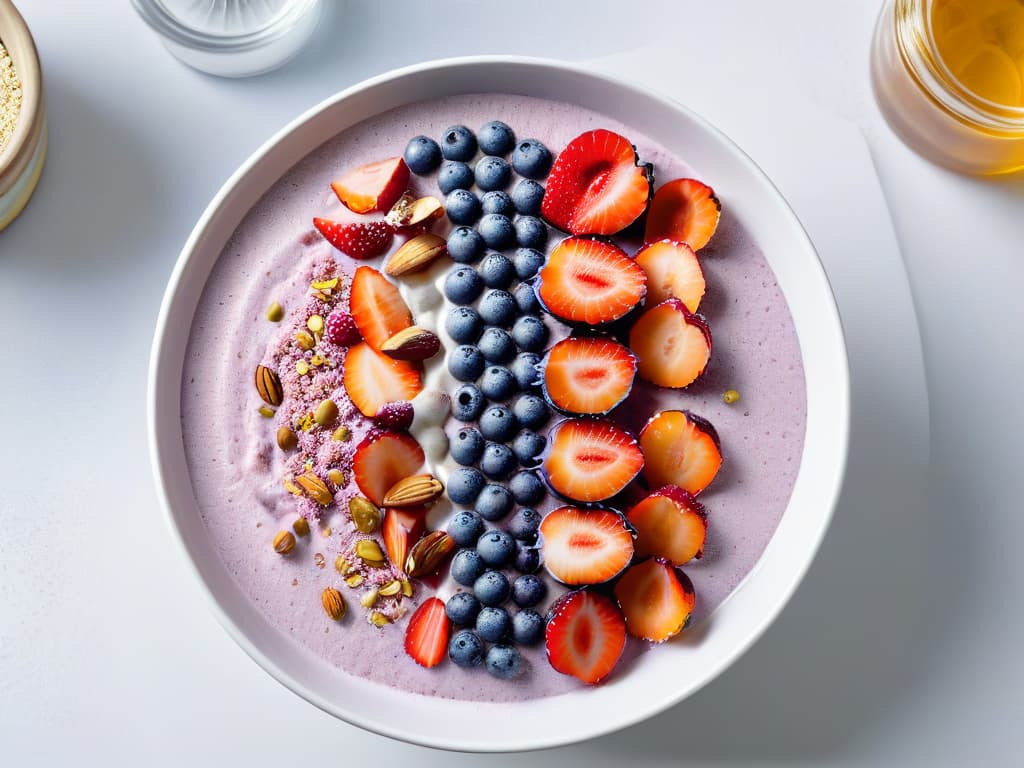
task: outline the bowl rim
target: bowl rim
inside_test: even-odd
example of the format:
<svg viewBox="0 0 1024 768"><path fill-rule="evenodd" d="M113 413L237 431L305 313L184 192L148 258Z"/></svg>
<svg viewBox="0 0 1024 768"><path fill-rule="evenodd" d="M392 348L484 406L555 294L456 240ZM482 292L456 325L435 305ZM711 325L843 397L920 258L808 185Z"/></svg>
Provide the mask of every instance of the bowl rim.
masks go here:
<svg viewBox="0 0 1024 768"><path fill-rule="evenodd" d="M172 270L157 319L147 381L147 429L151 462L163 516L193 576L199 581L209 608L234 641L262 668L290 690L326 712L371 732L422 746L470 752L497 752L541 749L574 743L621 730L662 712L701 689L749 649L778 616L803 579L816 554L833 515L846 472L849 437L850 405L848 357L839 314L826 272L810 240L789 204L760 167L719 129L682 104L648 87L583 66L545 58L501 55L486 55L438 59L395 69L360 82L329 97L299 115L261 145L222 185L194 226ZM818 284L829 316L814 336L828 339L835 389L827 395L834 461L829 476L817 484L815 528L804 533L806 548L795 566L787 566L784 589L762 596L759 622L708 667L702 667L697 680L666 696L628 711L616 710L614 722L598 718L565 734L510 738L484 743L472 736L462 741L409 732L391 722L377 721L345 708L303 684L269 658L237 624L209 585L191 551L172 505L165 457L159 436L164 341L175 300L185 278L190 256L234 190L274 147L320 114L342 102L394 81L436 70L456 70L492 66L512 66L540 71L554 69L627 91L639 98L652 99L687 118L709 134L742 166L745 173L776 200L788 227L810 255L814 273L808 276ZM731 594L729 600L751 583L784 525L793 501L791 497L777 529L756 564ZM444 701L452 705L495 706L484 702ZM808 457L806 436L800 471ZM170 389L180 395L180 381ZM808 386L808 406L812 396Z"/></svg>
<svg viewBox="0 0 1024 768"><path fill-rule="evenodd" d="M42 136L44 123L43 104L43 81L38 52L27 24L11 0L0 0L0 37L12 60L22 86L22 101L21 112L10 142L0 153L0 199L12 189L29 167Z"/></svg>

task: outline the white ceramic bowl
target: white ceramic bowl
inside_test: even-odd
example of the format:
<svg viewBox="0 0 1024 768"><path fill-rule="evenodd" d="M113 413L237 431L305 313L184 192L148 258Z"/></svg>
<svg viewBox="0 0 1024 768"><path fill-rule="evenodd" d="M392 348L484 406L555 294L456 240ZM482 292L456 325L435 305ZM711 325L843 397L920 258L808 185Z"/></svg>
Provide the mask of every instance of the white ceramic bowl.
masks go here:
<svg viewBox="0 0 1024 768"><path fill-rule="evenodd" d="M590 738L643 720L684 699L719 674L760 636L791 596L811 562L830 520L845 468L849 410L847 359L840 321L823 268L794 213L758 167L726 137L689 110L648 90L557 62L489 56L433 62L385 74L337 94L292 122L250 157L226 183L204 212L183 250L169 282L157 324L149 377L150 445L157 484L172 529L209 596L216 615L240 646L271 675L321 709L369 730L419 744L460 750L503 751L548 747ZM221 250L248 210L287 169L324 141L357 122L408 102L457 94L489 91L515 93L572 102L622 120L679 155L700 157L700 171L727 195L731 210L763 250L789 304L804 361L807 397L807 428L801 466L788 507L765 552L746 579L710 617L688 633L686 640L640 656L628 672L599 687L520 704L484 704L415 696L349 676L297 647L267 622L232 579L206 538L186 467L179 412L181 372L192 318L204 284Z"/></svg>

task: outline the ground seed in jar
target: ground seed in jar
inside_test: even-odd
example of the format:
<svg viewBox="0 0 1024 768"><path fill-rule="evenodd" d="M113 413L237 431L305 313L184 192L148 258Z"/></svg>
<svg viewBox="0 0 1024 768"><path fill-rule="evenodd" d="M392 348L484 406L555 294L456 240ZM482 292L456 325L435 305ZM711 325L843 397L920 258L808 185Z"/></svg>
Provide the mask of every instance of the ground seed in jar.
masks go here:
<svg viewBox="0 0 1024 768"><path fill-rule="evenodd" d="M21 111L22 101L22 87L14 67L12 59L0 40L0 152L2 152L13 137L14 129Z"/></svg>

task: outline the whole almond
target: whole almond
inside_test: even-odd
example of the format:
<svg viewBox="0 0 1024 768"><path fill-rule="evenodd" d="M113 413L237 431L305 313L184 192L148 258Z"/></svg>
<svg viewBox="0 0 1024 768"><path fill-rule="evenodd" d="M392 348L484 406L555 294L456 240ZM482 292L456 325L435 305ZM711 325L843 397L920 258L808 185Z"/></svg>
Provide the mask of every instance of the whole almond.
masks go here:
<svg viewBox="0 0 1024 768"><path fill-rule="evenodd" d="M344 617L346 610L344 600L340 592L335 587L328 587L323 590L321 598L324 609L328 616L333 620L338 621Z"/></svg>
<svg viewBox="0 0 1024 768"><path fill-rule="evenodd" d="M427 359L438 353L441 345L439 337L432 332L417 326L412 326L396 333L385 341L381 346L381 351L386 355L394 359L409 361L418 361Z"/></svg>
<svg viewBox="0 0 1024 768"><path fill-rule="evenodd" d="M277 373L271 369L262 365L258 365L255 374L255 382L257 390L262 400L269 405L276 406L281 404L283 397L283 392L280 379Z"/></svg>
<svg viewBox="0 0 1024 768"><path fill-rule="evenodd" d="M386 274L395 277L414 272L424 268L447 251L447 243L445 239L432 233L423 233L408 240L389 258L384 268Z"/></svg>
<svg viewBox="0 0 1024 768"><path fill-rule="evenodd" d="M279 531L275 536L272 544L274 549L278 554L285 555L291 552L296 543L294 535L288 531Z"/></svg>
<svg viewBox="0 0 1024 768"><path fill-rule="evenodd" d="M322 506L329 506L333 501L333 497L326 484L321 478L311 471L308 471L295 478L295 481L309 497Z"/></svg>
<svg viewBox="0 0 1024 768"><path fill-rule="evenodd" d="M410 507L429 504L436 500L443 492L444 488L440 481L429 474L424 474L408 477L395 483L384 496L383 506L395 508Z"/></svg>
<svg viewBox="0 0 1024 768"><path fill-rule="evenodd" d="M278 430L276 436L277 443L282 450L287 451L294 449L297 445L297 437L293 430L286 426L281 426Z"/></svg>
<svg viewBox="0 0 1024 768"><path fill-rule="evenodd" d="M411 578L419 578L430 574L437 570L440 566L455 549L456 543L447 532L438 530L430 533L419 540L411 549L406 561L405 572Z"/></svg>

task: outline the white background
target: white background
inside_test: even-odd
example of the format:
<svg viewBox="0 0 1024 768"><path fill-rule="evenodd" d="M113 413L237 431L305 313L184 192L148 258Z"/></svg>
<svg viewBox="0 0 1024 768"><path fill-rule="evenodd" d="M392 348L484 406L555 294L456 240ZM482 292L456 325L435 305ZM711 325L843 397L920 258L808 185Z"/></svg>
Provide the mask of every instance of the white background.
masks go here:
<svg viewBox="0 0 1024 768"><path fill-rule="evenodd" d="M850 341L855 421L847 486L819 558L782 616L753 649L704 691L649 722L586 744L538 754L487 758L492 765L847 764L1008 764L1022 760L1024 697L1020 476L1022 445L1024 182L966 180L930 166L897 143L877 114L867 83L867 53L877 5L869 0L765 2L399 2L332 2L314 42L284 70L247 81L223 81L188 70L169 56L124 2L20 1L36 38L46 78L52 144L42 183L28 209L0 240L0 765L370 765L475 765L485 758L431 752L363 733L314 709L261 672L210 617L159 516L148 464L144 418L145 372L156 310L173 262L197 216L230 172L269 135L313 103L369 75L431 58L474 53L519 53L585 61L666 91L716 122L762 165L803 218L832 278ZM920 321L922 356L910 298Z"/></svg>

